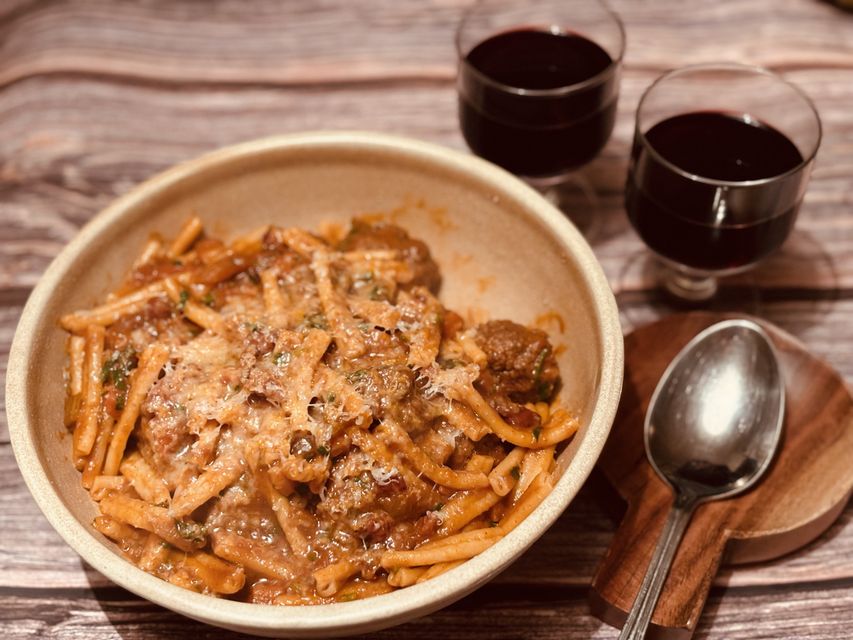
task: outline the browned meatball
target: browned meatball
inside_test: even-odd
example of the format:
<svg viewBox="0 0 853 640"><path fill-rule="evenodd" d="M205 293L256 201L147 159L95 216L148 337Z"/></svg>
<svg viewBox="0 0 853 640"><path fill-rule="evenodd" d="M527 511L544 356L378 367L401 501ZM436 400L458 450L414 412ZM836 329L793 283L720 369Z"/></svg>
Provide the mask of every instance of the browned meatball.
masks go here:
<svg viewBox="0 0 853 640"><path fill-rule="evenodd" d="M550 400L560 381L559 369L547 336L543 331L525 327L508 320L497 320L478 325L475 340L487 357L487 365L477 382L481 391L488 396L504 396L517 403L544 401Z"/></svg>
<svg viewBox="0 0 853 640"><path fill-rule="evenodd" d="M437 293L441 283L441 276L437 265L434 261L426 244L409 236L406 231L395 225L382 222L372 223L354 218L349 234L341 241L338 248L343 251L358 250L375 250L388 249L400 251L404 259L410 266L414 275L411 281L400 285L402 289L410 289L416 286L426 286L432 293Z"/></svg>
<svg viewBox="0 0 853 640"><path fill-rule="evenodd" d="M390 534L395 523L394 519L386 512L382 510L377 510L361 514L352 520L352 526L353 532L368 543L371 544L384 541Z"/></svg>

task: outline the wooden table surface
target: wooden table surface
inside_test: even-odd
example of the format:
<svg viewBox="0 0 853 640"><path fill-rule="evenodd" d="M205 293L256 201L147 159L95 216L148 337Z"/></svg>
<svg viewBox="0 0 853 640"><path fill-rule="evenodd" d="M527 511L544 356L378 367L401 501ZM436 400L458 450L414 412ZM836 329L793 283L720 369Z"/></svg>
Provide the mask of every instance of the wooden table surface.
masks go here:
<svg viewBox="0 0 853 640"><path fill-rule="evenodd" d="M459 0L224 0L220 1L0 0L0 370L5 373L8 351L22 305L50 261L90 217L119 194L167 166L219 146L271 134L317 129L366 129L404 134L464 149L455 114L453 31L466 2ZM633 115L641 91L665 69L682 64L723 59L762 64L784 73L813 97L824 121L824 141L796 229L782 252L753 273L729 283L714 307L754 312L791 332L851 381L853 371L853 16L817 0L721 0L689 3L678 0L622 0L615 5L626 23L628 46L616 131L606 149L585 171L601 198L601 210L589 239L615 290L626 331L668 312L650 274L647 255L623 214L622 195ZM229 638L237 636L196 623L133 596L82 563L48 525L27 492L13 459L4 413L0 412L0 638L29 638ZM588 615L586 597L592 574L615 529L588 486L551 531L508 571L473 595L434 615L375 635L380 638L615 638L619 633ZM850 638L853 634L853 510L850 506L829 532L806 548L782 560L723 573L716 581L695 638Z"/></svg>

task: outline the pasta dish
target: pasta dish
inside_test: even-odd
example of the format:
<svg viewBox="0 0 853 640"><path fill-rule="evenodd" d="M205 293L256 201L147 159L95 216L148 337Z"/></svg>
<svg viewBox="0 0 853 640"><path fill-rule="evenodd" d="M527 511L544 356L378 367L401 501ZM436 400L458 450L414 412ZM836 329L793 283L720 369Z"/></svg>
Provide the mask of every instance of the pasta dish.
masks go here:
<svg viewBox="0 0 853 640"><path fill-rule="evenodd" d="M100 508L93 525L138 567L169 582L201 593L266 604L318 604L359 599L431 579L490 547L534 510L551 488L555 451L578 430L577 419L552 402L561 380L553 348L544 332L501 319L475 325L439 303L440 272L426 245L391 223L356 217L347 233L330 226L322 233L268 226L227 243L205 234L199 218L191 218L171 242L153 235L118 289L99 306L62 316L60 324L69 333L65 423L72 432L73 457L83 484Z"/></svg>

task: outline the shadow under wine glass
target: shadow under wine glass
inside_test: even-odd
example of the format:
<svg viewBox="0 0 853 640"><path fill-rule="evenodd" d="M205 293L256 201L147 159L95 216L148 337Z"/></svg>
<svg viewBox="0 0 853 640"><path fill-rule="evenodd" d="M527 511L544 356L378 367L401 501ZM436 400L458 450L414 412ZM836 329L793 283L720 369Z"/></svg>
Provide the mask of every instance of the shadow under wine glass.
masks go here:
<svg viewBox="0 0 853 640"><path fill-rule="evenodd" d="M750 270L784 244L794 225L821 139L821 122L813 103L798 87L763 68L727 63L686 67L664 74L645 91L637 108L635 136L626 187L625 206L631 224L658 260L662 285L675 298L695 302L710 300L718 291L718 278Z"/></svg>
<svg viewBox="0 0 853 640"><path fill-rule="evenodd" d="M782 248L755 268L722 280L716 295L708 300L697 302L674 297L662 289L650 289L660 278L660 263L654 255L644 250L635 250L622 259L620 269L613 281L623 328L626 332L657 320L672 313L699 310L731 314L747 314L765 319L799 337L811 326L838 312L840 278L833 256L808 232L795 229Z"/></svg>
<svg viewBox="0 0 853 640"><path fill-rule="evenodd" d="M565 211L582 230L593 223L597 202L595 188L579 169L595 157L609 140L615 121L625 37L624 27L616 14L602 0L532 0L524 4L510 0L479 0L465 14L455 35L458 60L457 86L460 127L471 151L521 177Z"/></svg>

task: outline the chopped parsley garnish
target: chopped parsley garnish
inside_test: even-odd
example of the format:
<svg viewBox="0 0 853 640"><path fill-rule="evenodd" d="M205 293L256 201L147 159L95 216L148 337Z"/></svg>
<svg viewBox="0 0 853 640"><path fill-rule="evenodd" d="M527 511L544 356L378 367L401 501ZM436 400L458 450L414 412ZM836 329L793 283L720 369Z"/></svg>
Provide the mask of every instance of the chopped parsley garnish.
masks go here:
<svg viewBox="0 0 853 640"><path fill-rule="evenodd" d="M319 445L316 450L319 455L324 457L329 455L329 450L326 446L322 445Z"/></svg>
<svg viewBox="0 0 853 640"><path fill-rule="evenodd" d="M498 526L498 524L499 524L497 520L490 520L488 523L488 524L490 528L494 528Z"/></svg>
<svg viewBox="0 0 853 640"><path fill-rule="evenodd" d="M175 526L178 533L184 539L194 542L200 542L204 541L206 533L206 528L201 524L192 521L176 520L175 521Z"/></svg>
<svg viewBox="0 0 853 640"><path fill-rule="evenodd" d="M550 348L546 346L542 349L538 355L534 364L533 375L535 381L538 382L541 377L544 365L546 359L550 353Z"/></svg>
<svg viewBox="0 0 853 640"><path fill-rule="evenodd" d="M208 292L203 296L202 300L203 304L204 304L209 307L213 307L215 303L214 297L213 297L212 293Z"/></svg>
<svg viewBox="0 0 853 640"><path fill-rule="evenodd" d="M432 510L433 511L439 511L443 509L444 505L444 503L442 502L438 502Z"/></svg>
<svg viewBox="0 0 853 640"><path fill-rule="evenodd" d="M304 322L307 327L316 329L327 330L329 327L325 315L320 312L305 316Z"/></svg>
<svg viewBox="0 0 853 640"><path fill-rule="evenodd" d="M102 382L105 384L111 384L120 390L126 388L126 384L127 386L125 367L123 366L121 354L116 352L111 359L105 362L102 368Z"/></svg>
<svg viewBox="0 0 853 640"><path fill-rule="evenodd" d="M179 295L179 301L177 306L180 311L184 310L189 299L189 292L186 290L182 290Z"/></svg>
<svg viewBox="0 0 853 640"><path fill-rule="evenodd" d="M352 384L356 383L364 379L367 375L367 370L363 369L359 369L348 374L347 373L346 379Z"/></svg>
<svg viewBox="0 0 853 640"><path fill-rule="evenodd" d="M326 402L328 403L332 403L334 402L336 398L336 394L333 392L329 392L329 393L326 398Z"/></svg>
<svg viewBox="0 0 853 640"><path fill-rule="evenodd" d="M115 351L112 356L103 364L101 372L102 382L106 385L111 385L117 390L115 405L117 411L123 410L125 406L128 387L128 378L132 370L136 368L138 360L135 352L131 347L121 352Z"/></svg>
<svg viewBox="0 0 853 640"><path fill-rule="evenodd" d="M520 477L520 466L516 465L512 467L510 471L510 475L517 481ZM537 438L538 440L538 436L536 436Z"/></svg>
<svg viewBox="0 0 853 640"><path fill-rule="evenodd" d="M371 300L378 301L388 300L390 296L387 288L381 285L374 285L371 289L369 293L369 297Z"/></svg>
<svg viewBox="0 0 853 640"><path fill-rule="evenodd" d="M536 359L533 370L534 385L539 398L544 401L550 397L553 391L553 387L550 383L540 380L544 369L545 362L551 351L550 347L546 346L541 350Z"/></svg>
<svg viewBox="0 0 853 640"><path fill-rule="evenodd" d="M537 392L538 396L541 401L547 401L553 393L553 387L551 384L543 382L539 382L536 387Z"/></svg>
<svg viewBox="0 0 853 640"><path fill-rule="evenodd" d="M279 352L273 354L273 361L275 365L279 366L283 366L287 365L290 361L291 357L290 353L286 352Z"/></svg>
<svg viewBox="0 0 853 640"><path fill-rule="evenodd" d="M542 431L541 427L537 427L533 429L532 434L534 438L534 439L538 441Z"/></svg>

